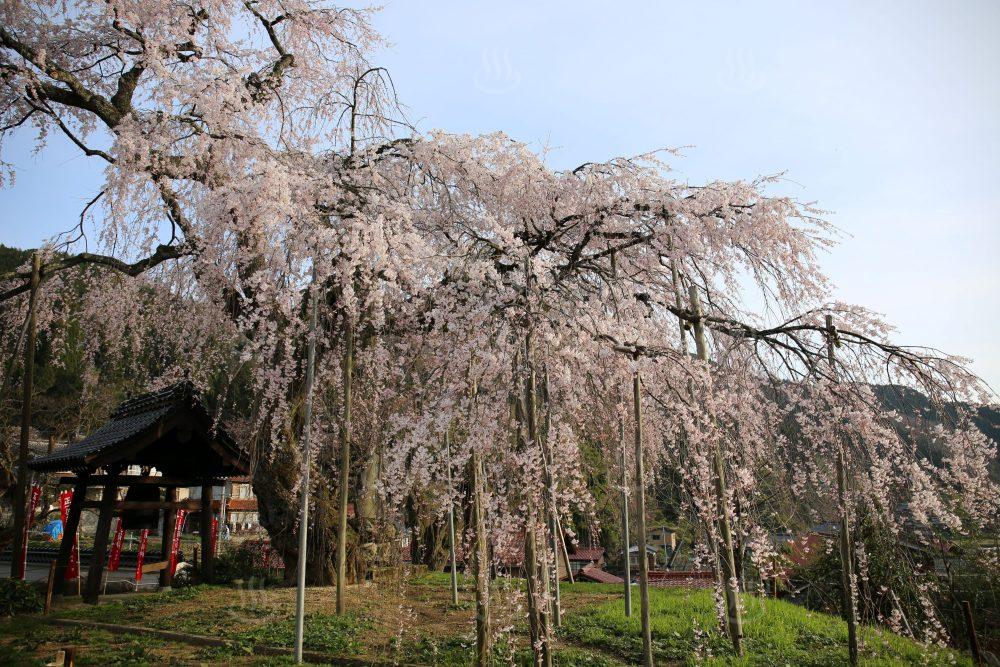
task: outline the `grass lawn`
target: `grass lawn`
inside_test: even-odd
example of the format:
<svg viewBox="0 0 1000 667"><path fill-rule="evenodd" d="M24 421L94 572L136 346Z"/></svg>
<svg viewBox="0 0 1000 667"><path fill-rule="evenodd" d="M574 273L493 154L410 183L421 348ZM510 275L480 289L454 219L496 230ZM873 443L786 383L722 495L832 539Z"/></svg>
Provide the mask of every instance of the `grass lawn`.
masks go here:
<svg viewBox="0 0 1000 667"><path fill-rule="evenodd" d="M291 664L286 658L265 658L251 654L252 645L291 646L293 637L294 588L259 588L251 584L240 587L202 586L163 593L120 596L95 607L67 601L56 609L55 616L163 629L231 639L234 647L199 647L146 637L48 625L31 616L0 621L0 664L42 665L63 645L79 647L79 664ZM310 588L307 599L306 649L329 654L429 665L469 665L474 650L473 589L470 581L462 581L460 605L451 605L448 575L433 574L351 588L348 592L349 615L335 616L335 588ZM784 602L746 597L747 656L736 660L715 625L711 592L680 589L654 589L651 594L654 649L659 664L836 665L846 664L846 628L840 619L811 612ZM558 632L556 663L564 667L605 667L636 664L641 652L637 598L634 616L625 619L618 586L582 583L563 586L564 625ZM889 633L865 628L863 663L873 665L916 664L972 664L968 657L954 651L928 652L921 646ZM502 632L496 648L496 664L530 664L525 625L519 614L520 582L499 581L496 588L494 618Z"/></svg>

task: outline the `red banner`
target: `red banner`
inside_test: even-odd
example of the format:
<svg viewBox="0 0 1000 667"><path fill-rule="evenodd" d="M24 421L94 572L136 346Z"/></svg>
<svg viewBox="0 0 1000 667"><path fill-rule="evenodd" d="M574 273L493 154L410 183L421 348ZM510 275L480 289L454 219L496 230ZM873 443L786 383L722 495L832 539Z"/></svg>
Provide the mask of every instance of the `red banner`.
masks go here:
<svg viewBox="0 0 1000 667"><path fill-rule="evenodd" d="M137 584L142 581L144 560L147 545L149 529L142 529L140 532L140 536L137 557L137 565L134 578Z"/></svg>
<svg viewBox="0 0 1000 667"><path fill-rule="evenodd" d="M72 580L78 578L79 574L79 561L78 532L74 535L74 539L70 559L66 569L65 576L65 580ZM73 496L73 490L65 491L60 494L60 505L61 519L63 526L63 534L62 539L67 538L65 533L69 509Z"/></svg>
<svg viewBox="0 0 1000 667"><path fill-rule="evenodd" d="M40 499L42 488L37 485L33 485L31 490L24 528L22 548L18 563L18 573L16 578L24 580L28 547L29 531L34 519L34 514Z"/></svg>
<svg viewBox="0 0 1000 667"><path fill-rule="evenodd" d="M213 517L212 522L211 545L213 558L217 553L217 547L218 525L218 519L215 517Z"/></svg>
<svg viewBox="0 0 1000 667"><path fill-rule="evenodd" d="M175 573L181 538L181 532L184 522L186 511L182 509L178 509L176 517L172 545L169 562L171 577Z"/></svg>
<svg viewBox="0 0 1000 667"><path fill-rule="evenodd" d="M111 547L108 564L108 572L116 572L119 568L121 555L124 543L124 537L125 533L120 516L117 520L114 536Z"/></svg>

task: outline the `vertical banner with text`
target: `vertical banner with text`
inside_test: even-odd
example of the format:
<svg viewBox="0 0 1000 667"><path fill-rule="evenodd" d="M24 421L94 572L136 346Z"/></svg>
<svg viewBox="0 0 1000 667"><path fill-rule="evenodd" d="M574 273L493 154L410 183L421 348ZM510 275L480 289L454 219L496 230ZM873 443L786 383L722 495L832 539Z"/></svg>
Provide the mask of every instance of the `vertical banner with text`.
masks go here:
<svg viewBox="0 0 1000 667"><path fill-rule="evenodd" d="M121 516L117 520L108 563L108 572L116 572L119 568L122 550L123 549L125 532L122 523Z"/></svg>
<svg viewBox="0 0 1000 667"><path fill-rule="evenodd" d="M147 545L149 529L141 529L137 557L137 565L134 578L137 583L141 582L143 574L143 569L145 554Z"/></svg>
<svg viewBox="0 0 1000 667"><path fill-rule="evenodd" d="M70 558L66 568L65 575L65 580L72 580L78 578L79 574L79 547L78 532L73 535L73 544ZM60 506L61 518L63 526L63 534L62 539L66 539L66 528L69 510L73 496L73 490L65 491L60 494Z"/></svg>
<svg viewBox="0 0 1000 667"><path fill-rule="evenodd" d="M172 545L169 562L171 577L175 573L177 562L177 558L180 546L181 536L181 531L183 527L186 511L182 509L178 509L176 517Z"/></svg>

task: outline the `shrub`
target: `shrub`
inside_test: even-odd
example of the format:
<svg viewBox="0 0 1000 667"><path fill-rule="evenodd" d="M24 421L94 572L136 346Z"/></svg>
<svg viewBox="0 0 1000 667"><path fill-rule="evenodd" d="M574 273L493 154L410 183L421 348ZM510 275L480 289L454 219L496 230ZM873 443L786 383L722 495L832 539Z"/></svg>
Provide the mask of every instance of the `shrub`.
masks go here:
<svg viewBox="0 0 1000 667"><path fill-rule="evenodd" d="M42 598L33 584L17 579L2 579L0 583L0 616L12 616L16 614L37 612L42 610L43 606Z"/></svg>

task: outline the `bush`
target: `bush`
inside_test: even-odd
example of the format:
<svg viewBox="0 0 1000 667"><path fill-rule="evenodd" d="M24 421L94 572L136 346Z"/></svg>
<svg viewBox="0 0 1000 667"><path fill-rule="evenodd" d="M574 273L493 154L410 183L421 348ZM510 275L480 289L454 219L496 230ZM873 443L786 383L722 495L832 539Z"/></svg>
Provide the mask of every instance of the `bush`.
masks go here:
<svg viewBox="0 0 1000 667"><path fill-rule="evenodd" d="M42 610L44 601L34 585L18 579L2 579L0 583L0 616L12 616L16 614L37 612Z"/></svg>
<svg viewBox="0 0 1000 667"><path fill-rule="evenodd" d="M214 578L219 583L228 583L238 579L250 580L249 579L265 580L273 579L276 571L284 568L284 564L278 554L270 546L269 542L265 540L246 541L233 549L219 554L214 560Z"/></svg>

